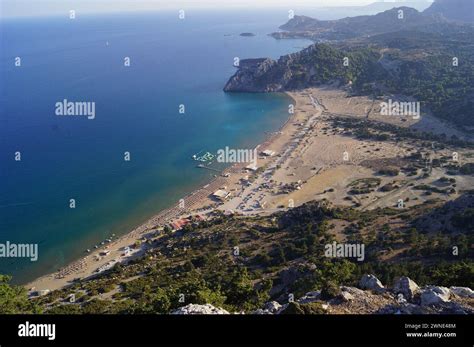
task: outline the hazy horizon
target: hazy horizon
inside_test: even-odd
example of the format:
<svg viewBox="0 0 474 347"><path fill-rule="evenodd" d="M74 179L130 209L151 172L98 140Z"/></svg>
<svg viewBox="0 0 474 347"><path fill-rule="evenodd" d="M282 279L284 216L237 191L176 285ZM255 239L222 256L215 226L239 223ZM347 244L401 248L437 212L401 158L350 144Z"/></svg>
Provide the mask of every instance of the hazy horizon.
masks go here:
<svg viewBox="0 0 474 347"><path fill-rule="evenodd" d="M376 2L397 3L412 2L427 3L433 2L429 0L357 0L321 0L317 1L311 0L260 0L256 1L250 0L221 1L215 0L182 0L178 1L154 0L75 0L68 1L57 0L3 0L0 6L0 18L51 16L59 15L74 10L78 13L89 14L146 11L171 10L185 9L205 9L209 10L232 9L248 9L246 10L267 8L272 9L285 8L294 10L308 8L328 7L361 6L368 5Z"/></svg>

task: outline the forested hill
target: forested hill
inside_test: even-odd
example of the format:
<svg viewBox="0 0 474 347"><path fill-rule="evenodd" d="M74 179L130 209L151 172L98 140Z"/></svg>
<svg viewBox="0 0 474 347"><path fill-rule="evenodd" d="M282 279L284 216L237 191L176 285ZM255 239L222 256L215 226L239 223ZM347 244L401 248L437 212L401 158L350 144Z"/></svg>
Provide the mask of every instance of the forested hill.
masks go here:
<svg viewBox="0 0 474 347"><path fill-rule="evenodd" d="M424 106L430 109L435 116L448 120L460 126L469 127L474 126L474 118L472 114L474 94L474 27L448 24L442 24L439 28L443 33L414 30L405 30L346 41L338 44L315 44L300 52L284 56L277 60L263 59L244 61L239 69L226 84L224 90L230 92L270 92L300 89L335 82L342 86L352 82L352 92L370 95L376 95L390 93L412 96Z"/></svg>
<svg viewBox="0 0 474 347"><path fill-rule="evenodd" d="M474 23L474 2L471 0L436 0L430 7L423 12L423 14L433 15L432 14L440 15L447 19L457 21L467 22Z"/></svg>
<svg viewBox="0 0 474 347"><path fill-rule="evenodd" d="M405 6L393 8L374 15L364 15L333 20L320 20L306 16L296 15L280 27L282 31L271 34L276 38L304 37L318 42L326 40L343 40L405 30L416 30L428 32L441 32L444 24L474 24L474 2L470 0L438 0L423 12L410 7Z"/></svg>
<svg viewBox="0 0 474 347"><path fill-rule="evenodd" d="M326 44L315 44L300 52L281 57L277 62L270 59L256 60L244 60L239 70L229 81L225 87L225 91L272 92L304 88L330 82L336 80L346 84L349 80L360 81L370 81L368 74L376 72L377 68L383 73L383 71L377 62L382 57L377 50L367 49L358 49L351 51L342 50ZM349 59L350 64L345 67L343 63L345 56Z"/></svg>
<svg viewBox="0 0 474 347"><path fill-rule="evenodd" d="M364 37L384 33L402 30L421 29L428 31L436 31L439 24L448 23L449 21L441 15L436 13L430 14L423 13L409 7L398 7L377 14L343 18L338 20L320 20L305 16L296 16L280 27L285 32L279 32L272 34L275 38L298 37L305 37L316 41L325 40L342 40L360 37Z"/></svg>

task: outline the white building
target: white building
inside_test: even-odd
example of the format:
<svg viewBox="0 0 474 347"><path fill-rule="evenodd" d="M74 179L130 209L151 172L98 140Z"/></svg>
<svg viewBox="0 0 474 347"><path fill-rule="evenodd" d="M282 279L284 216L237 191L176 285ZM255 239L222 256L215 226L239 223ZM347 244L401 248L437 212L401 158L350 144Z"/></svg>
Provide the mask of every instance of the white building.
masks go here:
<svg viewBox="0 0 474 347"><path fill-rule="evenodd" d="M252 171L257 171L258 169L258 167L254 164L253 163L251 164L245 167L247 168L244 169Z"/></svg>
<svg viewBox="0 0 474 347"><path fill-rule="evenodd" d="M275 155L275 151L273 151L268 149L261 152L261 154L265 156L270 157L274 155Z"/></svg>
<svg viewBox="0 0 474 347"><path fill-rule="evenodd" d="M215 191L212 196L217 199L223 201L227 200L231 195L231 193L226 191L227 190L220 189L216 191Z"/></svg>

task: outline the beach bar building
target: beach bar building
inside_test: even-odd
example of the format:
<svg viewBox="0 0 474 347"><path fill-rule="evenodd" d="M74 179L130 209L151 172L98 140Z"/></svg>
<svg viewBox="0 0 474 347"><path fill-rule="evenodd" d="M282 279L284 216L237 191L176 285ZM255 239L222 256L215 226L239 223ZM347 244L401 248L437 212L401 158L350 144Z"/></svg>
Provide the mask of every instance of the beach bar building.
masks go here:
<svg viewBox="0 0 474 347"><path fill-rule="evenodd" d="M246 170L255 171L259 170L258 169L258 167L254 164L253 163L245 167Z"/></svg>
<svg viewBox="0 0 474 347"><path fill-rule="evenodd" d="M263 151L262 150L261 154L268 157L273 157L271 156L275 155L275 151L273 151L268 149Z"/></svg>
<svg viewBox="0 0 474 347"><path fill-rule="evenodd" d="M231 193L226 191L227 190L220 189L216 191L211 195L215 198L221 201L224 201L228 199L231 195Z"/></svg>

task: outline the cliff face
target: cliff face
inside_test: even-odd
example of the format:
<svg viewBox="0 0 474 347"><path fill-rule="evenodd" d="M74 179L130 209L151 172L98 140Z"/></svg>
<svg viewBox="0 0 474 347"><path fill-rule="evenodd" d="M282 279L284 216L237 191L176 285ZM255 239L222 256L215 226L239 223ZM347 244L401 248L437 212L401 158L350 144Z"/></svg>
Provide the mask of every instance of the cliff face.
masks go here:
<svg viewBox="0 0 474 347"><path fill-rule="evenodd" d="M268 58L262 58L260 59L247 59L241 61L238 71L232 76L224 87L224 91L229 92L233 91L236 92L267 92L282 91L282 85L277 83L271 83L270 77L268 76L278 64L276 61Z"/></svg>
<svg viewBox="0 0 474 347"><path fill-rule="evenodd" d="M286 90L291 79L292 75L288 65L288 63L293 62L298 58L289 56L282 57L277 61L267 58L242 60L237 72L232 76L224 87L224 91L229 92L278 92ZM298 53L293 55L300 57L302 53Z"/></svg>

